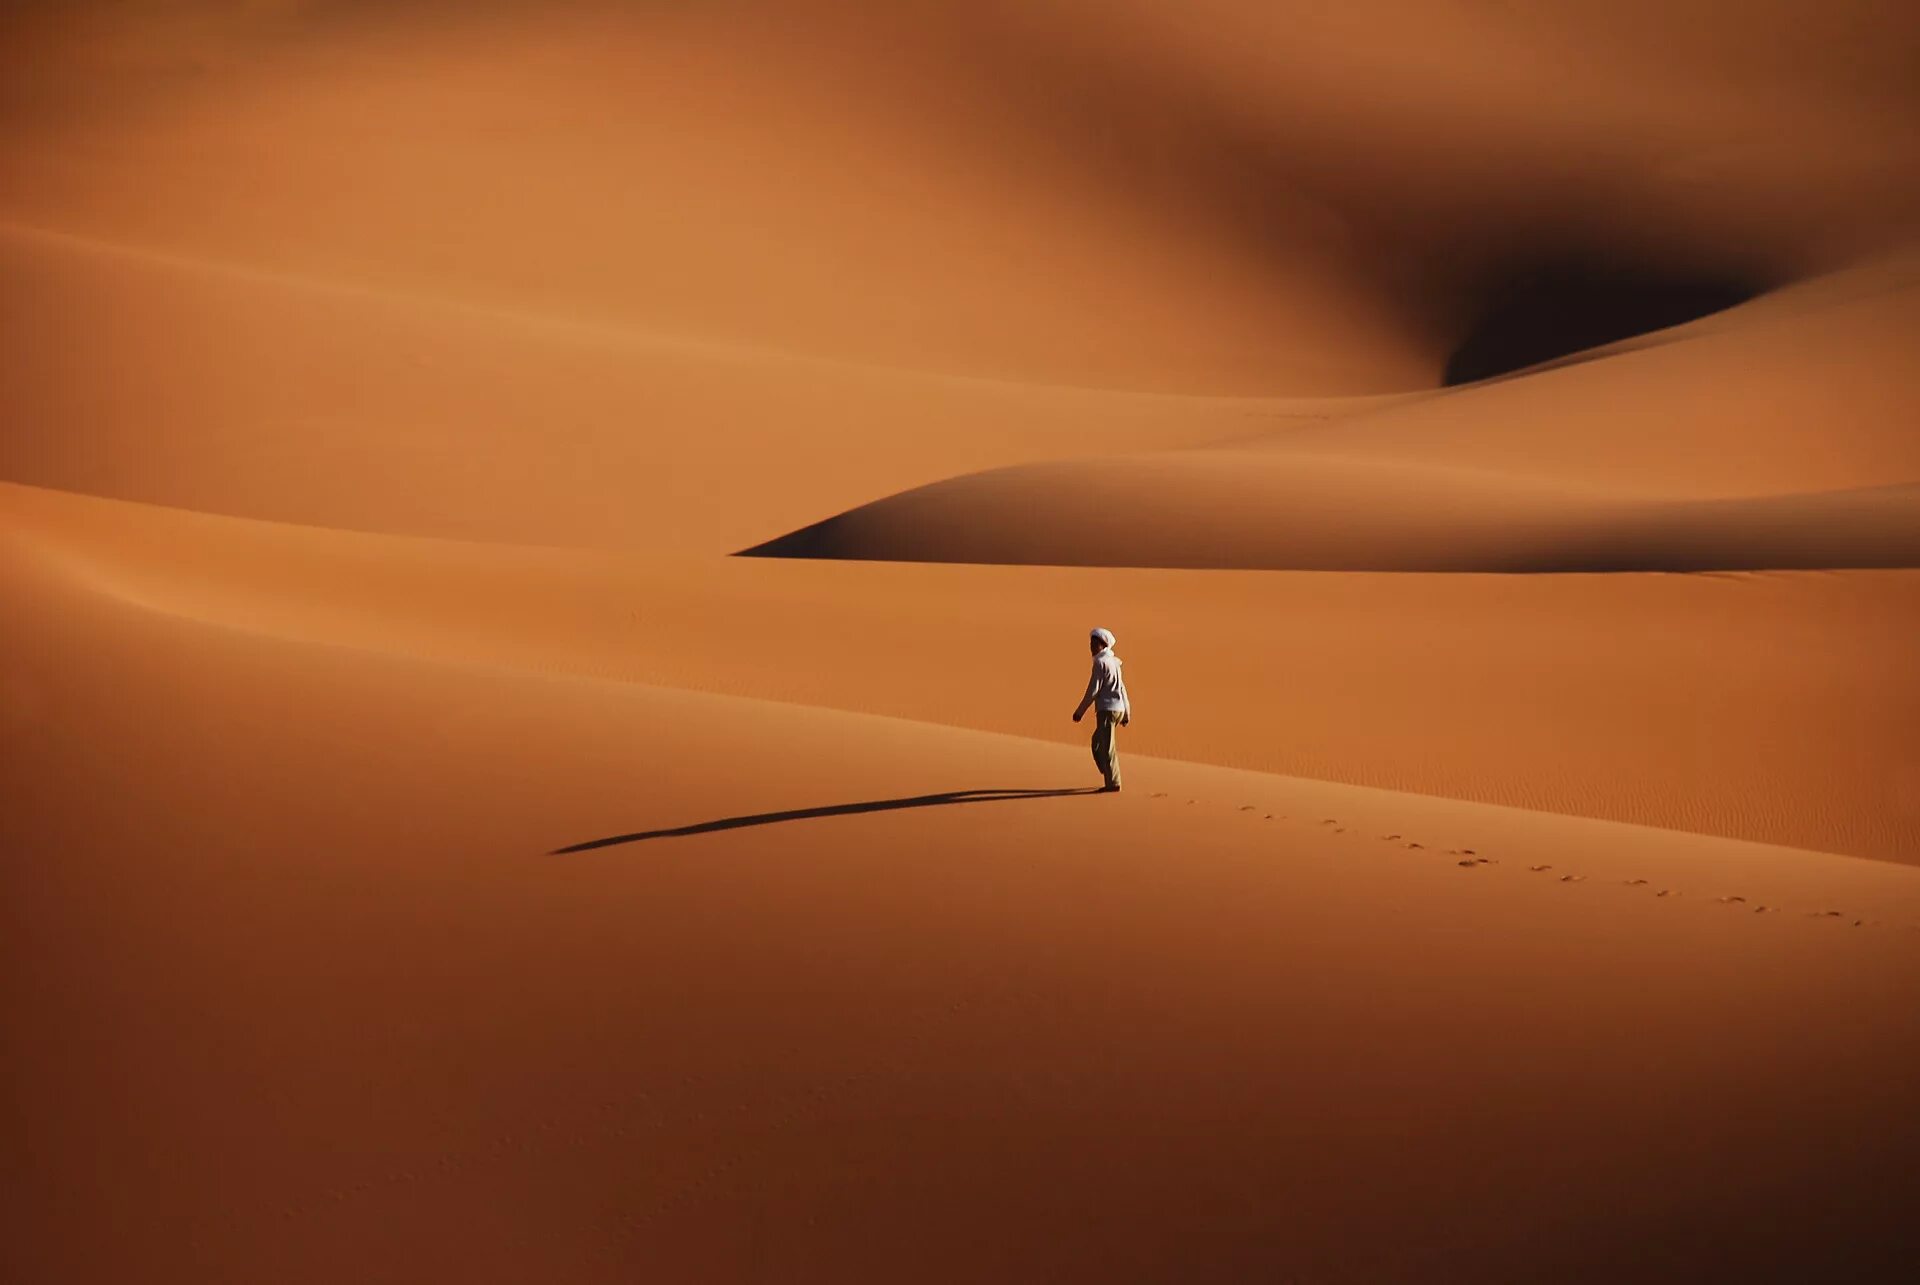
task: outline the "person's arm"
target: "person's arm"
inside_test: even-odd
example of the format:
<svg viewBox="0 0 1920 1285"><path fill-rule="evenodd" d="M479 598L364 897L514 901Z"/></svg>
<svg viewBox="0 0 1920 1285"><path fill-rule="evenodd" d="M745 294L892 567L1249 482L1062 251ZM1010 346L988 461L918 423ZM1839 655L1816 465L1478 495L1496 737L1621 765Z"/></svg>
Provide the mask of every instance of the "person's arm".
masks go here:
<svg viewBox="0 0 1920 1285"><path fill-rule="evenodd" d="M1124 677L1116 674L1117 684L1122 702L1121 721L1122 726L1130 725L1131 709L1130 695L1124 681Z"/></svg>
<svg viewBox="0 0 1920 1285"><path fill-rule="evenodd" d="M1074 723L1081 721L1087 709L1095 698L1100 675L1098 663L1096 661L1091 674L1085 692L1072 716Z"/></svg>

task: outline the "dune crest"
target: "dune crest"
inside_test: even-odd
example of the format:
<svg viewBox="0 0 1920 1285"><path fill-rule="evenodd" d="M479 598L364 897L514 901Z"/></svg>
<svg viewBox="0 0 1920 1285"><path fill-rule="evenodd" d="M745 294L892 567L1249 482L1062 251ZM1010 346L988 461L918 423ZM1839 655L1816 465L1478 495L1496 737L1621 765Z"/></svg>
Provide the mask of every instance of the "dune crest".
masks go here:
<svg viewBox="0 0 1920 1285"><path fill-rule="evenodd" d="M1919 1258L1920 674L1920 17L1885 0L24 0L0 4L0 949L10 1136L0 1275L15 1281L831 1284L1871 1281ZM1098 793L1084 725L1069 721L1096 623L1117 632L1133 699L1123 794Z"/></svg>
<svg viewBox="0 0 1920 1285"><path fill-rule="evenodd" d="M1906 253L1760 299L1723 315L1472 386L1321 417L1201 449L1028 464L937 482L860 506L743 550L747 555L1106 566L1326 570L1543 572L1749 570L1920 566L1920 440L1910 430L1910 409L1920 402L1920 370L1895 352L1920 337L1920 282Z"/></svg>

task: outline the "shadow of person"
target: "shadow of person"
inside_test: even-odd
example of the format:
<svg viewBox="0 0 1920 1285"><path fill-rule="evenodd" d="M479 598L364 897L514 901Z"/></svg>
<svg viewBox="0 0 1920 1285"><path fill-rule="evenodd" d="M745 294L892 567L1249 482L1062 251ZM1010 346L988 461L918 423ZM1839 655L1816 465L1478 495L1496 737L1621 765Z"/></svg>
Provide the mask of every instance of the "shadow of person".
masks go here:
<svg viewBox="0 0 1920 1285"><path fill-rule="evenodd" d="M565 855L619 845L668 838L685 837L727 830L785 822L913 808L1097 794L1102 792L1098 786L1067 789L992 789L952 791L889 799L864 801L721 818L677 827L631 833L591 840L556 849L548 855Z"/></svg>

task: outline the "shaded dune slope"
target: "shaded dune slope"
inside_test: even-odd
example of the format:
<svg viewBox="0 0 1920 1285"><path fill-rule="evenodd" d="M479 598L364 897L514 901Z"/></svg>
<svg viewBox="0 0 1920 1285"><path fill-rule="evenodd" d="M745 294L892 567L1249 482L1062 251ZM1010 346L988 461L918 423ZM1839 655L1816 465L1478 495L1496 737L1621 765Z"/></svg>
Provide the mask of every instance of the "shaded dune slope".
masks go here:
<svg viewBox="0 0 1920 1285"><path fill-rule="evenodd" d="M1843 272L1727 314L1504 380L1275 430L1214 448L1030 464L947 480L862 506L746 550L749 555L1084 565L1427 571L1665 571L1920 566L1920 436L1912 431L1911 408L1920 402L1920 371L1899 352L1920 339L1920 284L1910 255Z"/></svg>
<svg viewBox="0 0 1920 1285"><path fill-rule="evenodd" d="M868 505L743 551L744 556L1135 567L1522 573L1920 567L1920 485L1719 501L1658 501L1571 491L1522 479L1438 468L1214 451L1020 467L939 483Z"/></svg>
<svg viewBox="0 0 1920 1285"><path fill-rule="evenodd" d="M1216 393L1360 393L1428 386L1530 263L1568 259L1622 274L1785 283L1899 242L1918 216L1911 26L1874 0L1829 4L1816 16L1777 0L1729 31L1710 0L1690 0L1656 22L1607 0L1576 0L1542 16L1504 7L1369 0L1333 9L1202 0L1174 12L1144 1L953 5L834 0L633 7L597 0L374 6L320 1L209 12L82 3L9 14L1 214L35 226L444 295L886 364L1050 382Z"/></svg>
<svg viewBox="0 0 1920 1285"><path fill-rule="evenodd" d="M1767 0L1732 30L1701 0L1653 24L1639 7L1580 0L1553 13L1373 0L1332 11L1203 0L1174 17L1155 4L926 5L746 0L713 7L308 4L192 14L84 4L8 15L0 217L6 219L1 474L15 480L266 518L514 542L731 551L929 483L1000 467L1228 442L1300 412L1246 402L1429 391L1518 296L1525 338L1580 344L1771 290L1650 344L1414 403L1375 423L1371 403L1333 409L1336 457L1399 441L1405 460L1479 469L1476 434L1516 481L1486 489L1481 525L1511 531L1521 566L1869 566L1909 560L1905 525L1883 489L1917 480L1911 448L1860 450L1862 426L1911 423L1912 299L1767 327L1749 323L1839 266L1884 261L1920 221L1911 27L1868 0L1803 11ZM1405 520L1362 491L1310 542L1262 525L1236 479L1268 472L1268 504L1341 481L1278 461L1233 460L1229 495L1185 464L1140 512L1125 561L1159 565L1495 567L1498 561L1418 497ZM1100 561L972 479L794 540L835 556ZM1674 492L1771 498L1753 511L1648 512ZM1782 496L1862 489L1850 534L1815 531L1840 501ZM1096 461L1085 491L1134 498ZM988 520L1012 527L995 550L969 544ZM1217 549L1236 510L1247 547Z"/></svg>

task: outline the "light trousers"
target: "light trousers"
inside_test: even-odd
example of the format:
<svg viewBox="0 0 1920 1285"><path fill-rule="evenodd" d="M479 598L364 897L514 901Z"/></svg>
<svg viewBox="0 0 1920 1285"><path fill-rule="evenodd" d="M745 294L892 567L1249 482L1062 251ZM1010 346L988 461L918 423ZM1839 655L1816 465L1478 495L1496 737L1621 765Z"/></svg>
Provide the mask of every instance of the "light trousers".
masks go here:
<svg viewBox="0 0 1920 1285"><path fill-rule="evenodd" d="M1120 770L1117 748L1117 732L1123 715L1121 711L1099 710L1091 742L1091 748L1094 761L1109 786L1116 786L1121 783Z"/></svg>

